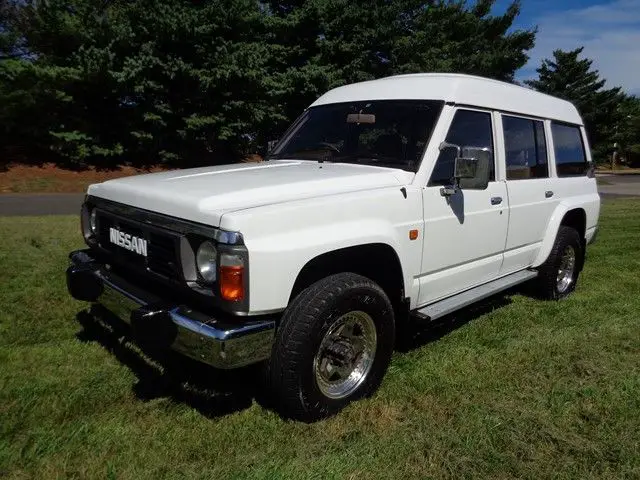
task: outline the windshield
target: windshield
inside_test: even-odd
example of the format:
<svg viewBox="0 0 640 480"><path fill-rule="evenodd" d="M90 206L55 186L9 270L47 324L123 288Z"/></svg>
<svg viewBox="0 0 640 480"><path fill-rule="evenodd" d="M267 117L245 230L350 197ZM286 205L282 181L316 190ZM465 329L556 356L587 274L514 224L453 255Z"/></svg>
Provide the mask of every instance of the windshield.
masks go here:
<svg viewBox="0 0 640 480"><path fill-rule="evenodd" d="M286 158L363 164L403 169L416 172L424 151L444 102L438 101L381 100L353 102L323 105L311 108L300 117L269 157L280 159Z"/></svg>

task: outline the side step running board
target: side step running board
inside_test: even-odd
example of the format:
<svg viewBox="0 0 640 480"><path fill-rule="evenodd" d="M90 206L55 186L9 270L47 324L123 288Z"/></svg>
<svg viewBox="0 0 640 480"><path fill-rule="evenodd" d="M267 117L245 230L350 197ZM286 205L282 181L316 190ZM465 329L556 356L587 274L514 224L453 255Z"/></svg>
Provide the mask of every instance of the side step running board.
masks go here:
<svg viewBox="0 0 640 480"><path fill-rule="evenodd" d="M412 312L412 314L424 320L435 320L478 301L532 279L536 277L538 273L537 271L524 270L506 276L463 292L431 304Z"/></svg>

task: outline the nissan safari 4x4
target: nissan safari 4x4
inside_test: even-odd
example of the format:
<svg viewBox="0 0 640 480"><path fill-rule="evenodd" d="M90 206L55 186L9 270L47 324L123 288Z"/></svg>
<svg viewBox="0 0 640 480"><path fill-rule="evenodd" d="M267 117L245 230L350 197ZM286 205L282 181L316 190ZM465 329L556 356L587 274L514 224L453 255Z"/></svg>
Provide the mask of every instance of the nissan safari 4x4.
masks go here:
<svg viewBox="0 0 640 480"><path fill-rule="evenodd" d="M82 229L88 248L71 253L67 276L69 292L77 299L97 303L129 323L135 340L173 350L217 368L232 369L262 361L267 392L283 415L309 421L335 413L351 401L370 395L378 388L391 359L397 325L418 319L434 320L495 293L527 281L535 282L542 298L561 299L574 290L584 262L586 245L595 238L600 205L585 128L577 109L568 102L511 84L465 75L419 74L393 77L335 88L322 96L299 117L262 163L229 165L150 174L108 181L90 186L82 211Z"/></svg>

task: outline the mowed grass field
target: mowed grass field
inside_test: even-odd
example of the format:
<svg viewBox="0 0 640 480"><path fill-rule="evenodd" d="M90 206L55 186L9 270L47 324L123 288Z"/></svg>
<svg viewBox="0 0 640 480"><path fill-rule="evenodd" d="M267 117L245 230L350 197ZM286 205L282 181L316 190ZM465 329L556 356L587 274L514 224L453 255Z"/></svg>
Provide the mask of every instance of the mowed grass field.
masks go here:
<svg viewBox="0 0 640 480"><path fill-rule="evenodd" d="M253 369L221 374L171 356L143 355L118 329L112 330L90 319L83 304L68 298L64 278L67 252L81 244L77 217L0 218L0 478L93 478L124 479L189 478L350 478L354 479L423 478L640 478L640 200L623 199L604 202L599 240L589 248L587 264L574 295L561 302L547 304L517 291L498 297L439 326L412 330L395 356L382 387L373 398L353 404L337 417L311 425L286 421L254 400L256 383Z"/></svg>

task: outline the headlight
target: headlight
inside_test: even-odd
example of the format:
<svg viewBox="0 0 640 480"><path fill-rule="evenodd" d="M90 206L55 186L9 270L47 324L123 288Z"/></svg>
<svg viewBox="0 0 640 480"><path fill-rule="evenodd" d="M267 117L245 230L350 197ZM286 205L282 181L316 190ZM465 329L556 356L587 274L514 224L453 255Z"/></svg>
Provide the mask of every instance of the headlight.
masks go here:
<svg viewBox="0 0 640 480"><path fill-rule="evenodd" d="M83 203L81 211L81 228L82 234L88 246L94 246L97 242L97 231L96 210L86 203Z"/></svg>
<svg viewBox="0 0 640 480"><path fill-rule="evenodd" d="M90 230L93 235L97 234L96 208L95 210L95 208L91 210L89 222Z"/></svg>
<svg viewBox="0 0 640 480"><path fill-rule="evenodd" d="M217 275L217 251L214 245L210 241L205 241L198 248L196 256L196 265L201 276L207 283L211 283L215 282Z"/></svg>

